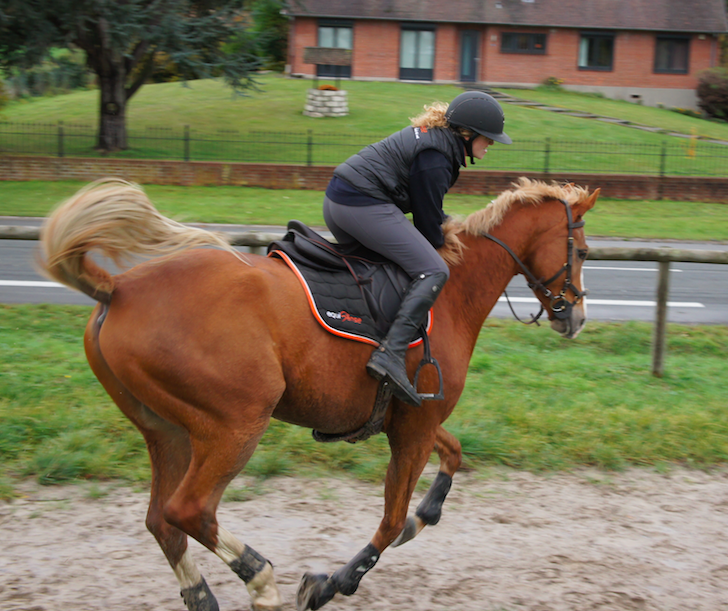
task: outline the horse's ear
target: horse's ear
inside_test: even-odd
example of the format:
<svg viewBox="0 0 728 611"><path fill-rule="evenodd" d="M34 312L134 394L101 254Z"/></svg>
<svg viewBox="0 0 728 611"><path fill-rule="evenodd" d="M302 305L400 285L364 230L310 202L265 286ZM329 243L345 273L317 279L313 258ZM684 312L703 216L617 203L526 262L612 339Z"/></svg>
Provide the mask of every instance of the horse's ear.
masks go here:
<svg viewBox="0 0 728 611"><path fill-rule="evenodd" d="M597 188L588 198L577 204L572 206L574 214L579 217L583 215L594 206L598 198L601 189Z"/></svg>

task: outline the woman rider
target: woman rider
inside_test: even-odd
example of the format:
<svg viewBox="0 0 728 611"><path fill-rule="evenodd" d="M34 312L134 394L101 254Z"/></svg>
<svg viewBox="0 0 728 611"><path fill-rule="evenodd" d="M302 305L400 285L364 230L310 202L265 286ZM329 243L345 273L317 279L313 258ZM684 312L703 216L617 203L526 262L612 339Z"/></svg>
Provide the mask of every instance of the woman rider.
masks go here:
<svg viewBox="0 0 728 611"><path fill-rule="evenodd" d="M405 352L450 275L449 269L437 251L445 242L441 226L446 217L442 208L444 196L457 179L466 157L482 159L492 141L510 145L511 139L503 132L504 116L499 103L490 95L475 90L458 95L449 105L435 103L412 121L412 125L362 150L337 167L326 191L323 207L324 221L340 245L361 244L399 265L412 279L390 330L367 364L367 372L376 379L390 381L394 395L413 406L422 402L408 379L405 364ZM404 215L410 211L413 217L413 224Z"/></svg>

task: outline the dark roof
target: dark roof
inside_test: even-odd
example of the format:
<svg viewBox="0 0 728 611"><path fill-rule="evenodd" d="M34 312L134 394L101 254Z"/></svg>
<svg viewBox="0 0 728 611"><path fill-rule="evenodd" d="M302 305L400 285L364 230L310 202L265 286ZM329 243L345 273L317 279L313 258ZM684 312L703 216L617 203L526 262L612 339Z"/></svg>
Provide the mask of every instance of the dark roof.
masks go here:
<svg viewBox="0 0 728 611"><path fill-rule="evenodd" d="M460 23L624 30L648 30L705 33L723 33L728 31L725 0L448 0L290 0L290 14L297 16L449 23Z"/></svg>

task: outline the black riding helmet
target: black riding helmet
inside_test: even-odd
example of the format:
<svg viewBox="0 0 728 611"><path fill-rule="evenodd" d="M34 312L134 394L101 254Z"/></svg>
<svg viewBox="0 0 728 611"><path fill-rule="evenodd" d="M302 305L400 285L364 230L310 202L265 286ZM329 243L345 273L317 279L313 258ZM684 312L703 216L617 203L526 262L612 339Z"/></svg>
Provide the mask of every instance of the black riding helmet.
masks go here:
<svg viewBox="0 0 728 611"><path fill-rule="evenodd" d="M480 91L469 91L459 95L453 99L446 112L445 117L451 126L463 127L503 144L511 144L513 140L503 131L504 123L504 113L499 103L490 95Z"/></svg>

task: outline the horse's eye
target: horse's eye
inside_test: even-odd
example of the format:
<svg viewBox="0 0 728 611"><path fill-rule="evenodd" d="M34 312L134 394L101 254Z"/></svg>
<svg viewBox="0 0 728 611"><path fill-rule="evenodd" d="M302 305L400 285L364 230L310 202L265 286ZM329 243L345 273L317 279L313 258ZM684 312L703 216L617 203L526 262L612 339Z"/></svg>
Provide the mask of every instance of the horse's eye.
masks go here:
<svg viewBox="0 0 728 611"><path fill-rule="evenodd" d="M588 253L588 249L578 249L577 252L579 259L583 261L587 259Z"/></svg>

